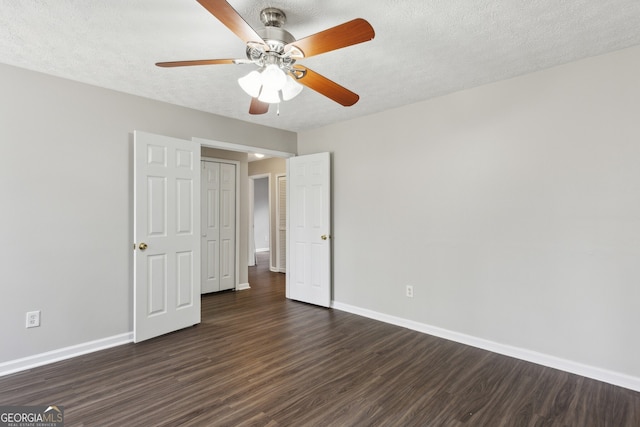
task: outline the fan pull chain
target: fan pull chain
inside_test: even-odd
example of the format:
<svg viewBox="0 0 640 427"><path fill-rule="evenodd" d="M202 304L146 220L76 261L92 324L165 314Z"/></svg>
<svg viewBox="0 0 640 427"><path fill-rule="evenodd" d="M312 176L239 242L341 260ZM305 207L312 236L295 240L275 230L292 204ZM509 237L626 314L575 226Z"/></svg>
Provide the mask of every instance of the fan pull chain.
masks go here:
<svg viewBox="0 0 640 427"><path fill-rule="evenodd" d="M280 103L277 103L277 116L281 115L280 114Z"/></svg>

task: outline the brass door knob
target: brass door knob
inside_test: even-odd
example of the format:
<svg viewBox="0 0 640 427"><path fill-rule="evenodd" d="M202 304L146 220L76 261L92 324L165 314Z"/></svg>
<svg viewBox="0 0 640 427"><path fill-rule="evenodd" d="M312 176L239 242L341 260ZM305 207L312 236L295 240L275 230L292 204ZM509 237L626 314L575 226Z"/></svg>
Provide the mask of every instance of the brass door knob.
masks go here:
<svg viewBox="0 0 640 427"><path fill-rule="evenodd" d="M142 250L146 250L148 246L145 242L139 244L139 249Z"/></svg>
<svg viewBox="0 0 640 427"><path fill-rule="evenodd" d="M328 238L328 236L326 235L322 235L321 238L323 240L327 240Z"/></svg>

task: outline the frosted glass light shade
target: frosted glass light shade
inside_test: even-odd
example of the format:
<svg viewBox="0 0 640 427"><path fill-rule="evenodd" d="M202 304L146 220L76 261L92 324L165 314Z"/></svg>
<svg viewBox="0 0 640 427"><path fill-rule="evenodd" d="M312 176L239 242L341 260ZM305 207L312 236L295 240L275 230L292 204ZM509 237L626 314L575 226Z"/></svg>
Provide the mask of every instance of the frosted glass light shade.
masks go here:
<svg viewBox="0 0 640 427"><path fill-rule="evenodd" d="M302 86L275 64L270 64L261 72L257 71L253 71L245 76L238 79L239 86L250 96L266 103L278 103L284 100L290 100L299 94L302 90Z"/></svg>
<svg viewBox="0 0 640 427"><path fill-rule="evenodd" d="M262 85L262 75L257 71L253 71L245 76L238 79L238 83L243 90L252 97L255 98L260 94L260 89Z"/></svg>
<svg viewBox="0 0 640 427"><path fill-rule="evenodd" d="M281 90L285 86L287 79L286 74L277 66L273 64L269 64L265 69L262 74L262 82L264 86L270 90Z"/></svg>
<svg viewBox="0 0 640 427"><path fill-rule="evenodd" d="M259 97L258 96L258 100L268 103L280 103L279 89L275 89L266 85L264 85Z"/></svg>
<svg viewBox="0 0 640 427"><path fill-rule="evenodd" d="M302 90L303 86L296 81L291 77L287 75L286 83L282 89L282 97L285 102L292 99L299 94Z"/></svg>

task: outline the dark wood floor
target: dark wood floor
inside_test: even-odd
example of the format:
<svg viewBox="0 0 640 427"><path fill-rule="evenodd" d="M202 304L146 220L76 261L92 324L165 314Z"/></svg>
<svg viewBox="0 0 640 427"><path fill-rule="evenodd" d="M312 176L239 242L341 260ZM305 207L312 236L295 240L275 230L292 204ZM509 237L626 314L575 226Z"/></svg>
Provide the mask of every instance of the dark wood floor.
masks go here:
<svg viewBox="0 0 640 427"><path fill-rule="evenodd" d="M640 393L536 365L335 310L324 309L284 299L284 275L270 272L263 256L258 266L250 269L251 290L203 296L203 322L197 326L138 344L129 344L0 378L0 405L64 405L66 426L502 426L640 426Z"/></svg>

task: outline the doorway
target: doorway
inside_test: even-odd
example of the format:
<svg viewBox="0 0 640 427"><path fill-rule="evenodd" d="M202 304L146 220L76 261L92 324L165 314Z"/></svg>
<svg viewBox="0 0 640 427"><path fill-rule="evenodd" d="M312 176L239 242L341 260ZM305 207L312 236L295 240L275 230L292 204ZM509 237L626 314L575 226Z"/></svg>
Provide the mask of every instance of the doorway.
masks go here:
<svg viewBox="0 0 640 427"><path fill-rule="evenodd" d="M232 282L236 290L249 289L246 245L248 240L247 231L248 222L246 197L248 181L247 152L256 152L255 148L215 142L193 138L191 142L169 137L134 131L133 206L133 239L136 243L133 258L133 297L134 341L136 342L189 326L200 322L201 266L201 213L204 206L200 199L201 191L193 191L201 182L201 160L218 160L235 165L235 172L229 174L235 177L235 190L228 193L235 201L235 215L229 214L235 227L235 249L228 252L236 265L227 270L235 273ZM184 243L184 247L176 244L164 245L158 240L166 236ZM272 156L288 158L294 154L265 150ZM157 170L148 171L151 166L168 170L166 177ZM170 313L172 317L168 320L160 314ZM153 209L153 214L149 215L145 207ZM224 151L219 157L214 153Z"/></svg>
<svg viewBox="0 0 640 427"><path fill-rule="evenodd" d="M238 254L236 285L236 290L250 289L248 270L252 260L251 254L253 253L251 246L253 239L250 232L252 220L250 213L251 198L249 197L252 180L248 177L267 173L270 177L272 211L271 216L272 222L270 238L272 247L270 253L275 256L276 251L274 247L276 238L276 228L274 222L276 217L275 210L275 176L282 173L286 173L286 169L274 171L270 169L254 170L252 165L261 164L266 167L270 158L276 159L282 162L287 159L295 156L294 153L256 147L201 138L193 137L192 141L199 143L202 148L202 156L219 159L232 159L238 163L238 216L236 253ZM256 153L264 154L264 158L257 161ZM275 267L275 259L269 265L270 270Z"/></svg>

